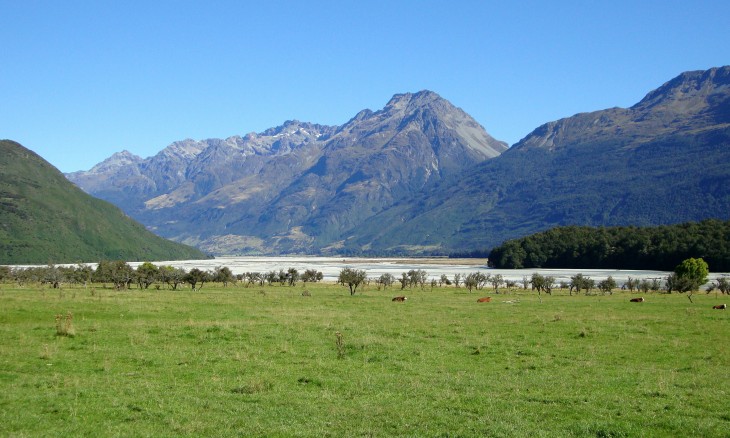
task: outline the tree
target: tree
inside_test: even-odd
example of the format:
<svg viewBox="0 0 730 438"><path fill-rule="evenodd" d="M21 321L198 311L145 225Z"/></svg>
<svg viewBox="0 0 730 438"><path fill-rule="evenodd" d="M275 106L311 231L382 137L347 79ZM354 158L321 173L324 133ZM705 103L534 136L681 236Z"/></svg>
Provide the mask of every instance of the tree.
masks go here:
<svg viewBox="0 0 730 438"><path fill-rule="evenodd" d="M650 288L653 292L657 292L659 291L661 287L661 283L659 279L657 278L653 278L651 281Z"/></svg>
<svg viewBox="0 0 730 438"><path fill-rule="evenodd" d="M215 281L223 284L226 288L229 282L235 282L235 277L232 272L228 267L217 267L213 275L213 281Z"/></svg>
<svg viewBox="0 0 730 438"><path fill-rule="evenodd" d="M635 288L636 290L637 288L638 284L638 281L634 279L631 278L633 277L628 277L626 284L625 282L625 287L629 289L630 292L633 292Z"/></svg>
<svg viewBox="0 0 730 438"><path fill-rule="evenodd" d="M584 277L583 282L583 289L585 294L588 295L592 290L595 286L595 280L588 277Z"/></svg>
<svg viewBox="0 0 730 438"><path fill-rule="evenodd" d="M501 274L497 274L497 275L491 277L491 282L495 290L495 293L499 293L498 290L499 286L500 286L505 283L504 282L503 276Z"/></svg>
<svg viewBox="0 0 730 438"><path fill-rule="evenodd" d="M296 268L289 268L286 276L289 286L293 286L296 285L297 281L298 281L300 276Z"/></svg>
<svg viewBox="0 0 730 438"><path fill-rule="evenodd" d="M454 275L454 279L453 282L456 288L459 288L462 280L462 274L457 273L457 274Z"/></svg>
<svg viewBox="0 0 730 438"><path fill-rule="evenodd" d="M385 273L376 279L376 283L384 288L389 287L395 282L395 278L392 274L388 273Z"/></svg>
<svg viewBox="0 0 730 438"><path fill-rule="evenodd" d="M146 289L153 283L158 280L159 268L155 265L149 262L145 262L139 266L136 271L136 276L138 284L141 289Z"/></svg>
<svg viewBox="0 0 730 438"><path fill-rule="evenodd" d="M555 278L551 276L546 276L544 282L544 288L545 292L549 295L552 295L552 290L554 286L555 282Z"/></svg>
<svg viewBox="0 0 730 438"><path fill-rule="evenodd" d="M543 276L538 273L533 273L530 281L533 290L537 290L538 294L538 297L541 303L541 292L545 292L550 295L552 294L552 289L555 283L555 278L551 276Z"/></svg>
<svg viewBox="0 0 730 438"><path fill-rule="evenodd" d="M246 287L249 287L257 282L261 286L263 286L263 283L268 280L269 284L276 280L272 278L270 279L268 274L262 274L258 272L246 272L243 274L239 274L238 278L242 281L245 280L246 282Z"/></svg>
<svg viewBox="0 0 730 438"><path fill-rule="evenodd" d="M422 270L409 270L407 274L409 286L412 287L418 285L423 289L428 279L428 275L426 271Z"/></svg>
<svg viewBox="0 0 730 438"><path fill-rule="evenodd" d="M265 279L267 282L270 287L273 283L274 283L279 281L279 277L276 271L272 270L265 274Z"/></svg>
<svg viewBox="0 0 730 438"><path fill-rule="evenodd" d="M105 261L101 261L98 265L93 277L94 277L94 281L102 283L111 282L117 290L128 288L135 276L135 271L124 261L115 261L111 262Z"/></svg>
<svg viewBox="0 0 730 438"><path fill-rule="evenodd" d="M569 293L572 297L572 293L574 289L578 294L583 287L583 283L585 278L582 273L579 273L575 275L571 277L571 281L569 285Z"/></svg>
<svg viewBox="0 0 730 438"><path fill-rule="evenodd" d="M280 269L278 275L278 280L281 286L284 286L288 281L288 273L282 269Z"/></svg>
<svg viewBox="0 0 730 438"><path fill-rule="evenodd" d="M185 282L189 283L194 291L196 290L196 286L199 282L200 286L197 290L202 289L204 283L210 279L210 275L208 273L197 268L193 268L186 274L185 278Z"/></svg>
<svg viewBox="0 0 730 438"><path fill-rule="evenodd" d="M726 277L721 277L716 279L716 286L720 291L721 293L726 294L730 294L730 280Z"/></svg>
<svg viewBox="0 0 730 438"><path fill-rule="evenodd" d="M706 283L709 273L709 268L706 262L701 258L691 258L683 260L675 269L674 272L678 278L686 279L690 284L692 288L691 290L694 291L698 290L702 285Z"/></svg>
<svg viewBox="0 0 730 438"><path fill-rule="evenodd" d="M341 270L338 279L338 283L344 285L348 285L351 296L355 294L358 286L365 280L367 276L365 271L346 267Z"/></svg>
<svg viewBox="0 0 730 438"><path fill-rule="evenodd" d="M93 270L90 266L80 263L76 266L74 273L74 280L78 283L82 283L86 287L92 280Z"/></svg>
<svg viewBox="0 0 730 438"><path fill-rule="evenodd" d="M50 264L45 268L43 268L43 282L51 284L53 288L59 288L60 284L63 279L62 273L60 269L54 265Z"/></svg>
<svg viewBox="0 0 730 438"><path fill-rule="evenodd" d="M474 288L478 288L479 283L481 274L477 272L478 273L471 273L467 275L465 277L463 282L465 287L470 291L471 293Z"/></svg>
<svg viewBox="0 0 730 438"><path fill-rule="evenodd" d="M422 289L423 289L425 285L428 280L428 273L424 270L417 270L417 277L418 283Z"/></svg>
<svg viewBox="0 0 730 438"><path fill-rule="evenodd" d="M666 278L667 291L670 293L674 291L687 294L688 299L692 302L692 292L697 291L703 284L707 282L707 278L709 274L709 268L706 262L701 258L689 258L681 262L675 269L673 273Z"/></svg>
<svg viewBox="0 0 730 438"><path fill-rule="evenodd" d="M446 274L442 274L439 280L439 285L440 287L444 285L444 284L448 286L451 285L451 282Z"/></svg>
<svg viewBox="0 0 730 438"><path fill-rule="evenodd" d="M401 277L399 280L399 281L401 284L401 290L405 289L405 288L409 283L409 277L407 273L406 272L402 272Z"/></svg>
<svg viewBox="0 0 730 438"><path fill-rule="evenodd" d="M160 281L166 284L173 290L177 290L178 285L185 282L185 278L187 274L185 270L181 268L175 268L171 266L163 266L159 268L158 274Z"/></svg>
<svg viewBox="0 0 730 438"><path fill-rule="evenodd" d="M305 284L308 282L317 282L322 280L323 278L323 273L314 269L308 269L301 275L301 279Z"/></svg>
<svg viewBox="0 0 730 438"><path fill-rule="evenodd" d="M101 260L97 265L96 269L93 274L92 278L95 283L103 283L112 282L112 262L110 261Z"/></svg>
<svg viewBox="0 0 730 438"><path fill-rule="evenodd" d="M644 293L648 293L651 288L651 282L647 279L642 279L642 280L638 282L637 289L638 291L642 291Z"/></svg>
<svg viewBox="0 0 730 438"><path fill-rule="evenodd" d="M598 288L605 294L607 293L612 294L613 289L615 289L617 285L615 280L610 275L607 279L603 280L598 283Z"/></svg>

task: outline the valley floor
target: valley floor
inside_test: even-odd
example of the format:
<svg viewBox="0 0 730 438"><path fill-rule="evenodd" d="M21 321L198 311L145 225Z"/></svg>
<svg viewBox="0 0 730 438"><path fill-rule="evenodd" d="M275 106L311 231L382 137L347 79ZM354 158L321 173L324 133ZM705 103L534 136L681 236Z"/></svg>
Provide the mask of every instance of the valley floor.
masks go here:
<svg viewBox="0 0 730 438"><path fill-rule="evenodd" d="M117 291L99 286L56 289L0 285L0 436L406 436L685 436L724 437L730 429L730 394L726 383L729 358L730 312L711 309L730 297L719 294L695 294L693 305L684 295L648 294L644 303L629 303L637 294L616 291L613 295L569 296L565 290L543 297L520 290L497 294L487 290L471 293L462 288L390 289L364 288L352 296L342 285L301 283L297 286L227 287L205 285L201 291L137 290ZM407 295L406 303L391 302L395 295ZM491 303L476 303L479 296L491 296Z"/></svg>

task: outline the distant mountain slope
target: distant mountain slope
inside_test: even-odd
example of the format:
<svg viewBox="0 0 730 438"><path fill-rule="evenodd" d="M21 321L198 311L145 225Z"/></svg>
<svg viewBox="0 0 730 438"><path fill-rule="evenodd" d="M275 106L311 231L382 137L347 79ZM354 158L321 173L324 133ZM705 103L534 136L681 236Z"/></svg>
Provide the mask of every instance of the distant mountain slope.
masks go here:
<svg viewBox="0 0 730 438"><path fill-rule="evenodd" d="M479 164L456 180L449 180L421 196L395 206L367 220L349 243L352 251L373 248L400 252L402 242L442 250L489 248L507 240L561 225L654 225L696 221L708 218L729 219L730 212L730 66L708 70L684 73L648 94L641 102L628 109L617 108L581 114L542 125L499 157Z"/></svg>
<svg viewBox="0 0 730 438"><path fill-rule="evenodd" d="M196 142L189 140L171 145L155 156L144 160L127 153L117 154L86 172L76 172L66 176L88 192L117 204L129 214L165 236L221 254L337 251L366 219L417 193L429 190L441 180L461 174L477 163L496 157L507 149L507 145L494 139L470 116L432 91L396 95L380 111L363 110L342 126L325 126L292 121L258 134Z"/></svg>
<svg viewBox="0 0 730 438"><path fill-rule="evenodd" d="M0 257L0 264L51 263L68 263L98 261L102 259L151 260L198 259L207 257L196 249L160 238L126 216L116 207L104 201L91 197L69 182L59 171L33 152L14 142L0 139Z"/></svg>

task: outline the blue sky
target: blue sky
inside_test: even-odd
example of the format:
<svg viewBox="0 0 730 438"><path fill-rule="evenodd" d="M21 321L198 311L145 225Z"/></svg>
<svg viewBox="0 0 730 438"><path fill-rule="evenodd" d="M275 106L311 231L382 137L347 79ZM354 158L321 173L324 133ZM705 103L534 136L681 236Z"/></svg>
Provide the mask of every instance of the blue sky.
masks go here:
<svg viewBox="0 0 730 438"><path fill-rule="evenodd" d="M583 112L635 104L648 92L686 70L700 70L730 64L730 1L411 1L66 1L0 0L0 97L0 137L15 140L38 153L62 171L85 170L123 148L147 158L176 140L218 138L262 131L291 119L332 125L344 123L362 109L381 109L393 94L431 89L472 115L493 136L512 145L542 123Z"/></svg>

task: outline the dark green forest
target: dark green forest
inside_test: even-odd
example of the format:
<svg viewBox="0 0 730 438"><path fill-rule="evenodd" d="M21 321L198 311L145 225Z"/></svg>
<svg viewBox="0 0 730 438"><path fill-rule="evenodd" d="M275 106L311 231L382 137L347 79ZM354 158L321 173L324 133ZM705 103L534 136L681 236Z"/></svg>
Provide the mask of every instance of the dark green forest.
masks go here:
<svg viewBox="0 0 730 438"><path fill-rule="evenodd" d="M730 272L730 221L710 219L705 221L650 227L621 226L617 227L595 227L575 226L559 227L521 238L508 241L493 249L489 255L489 263L497 268L517 269L521 268L612 269L630 269L671 271L683 260L691 257L704 258L712 272Z"/></svg>

